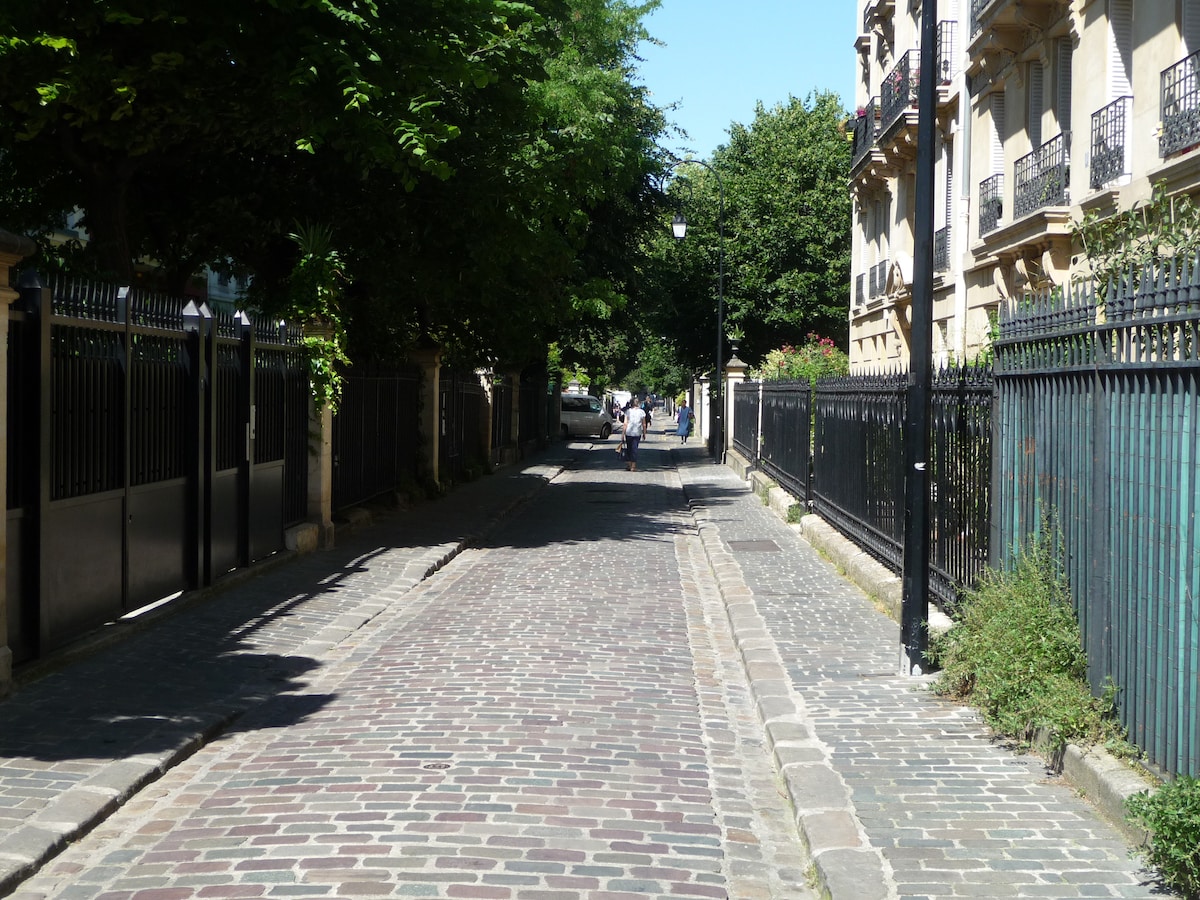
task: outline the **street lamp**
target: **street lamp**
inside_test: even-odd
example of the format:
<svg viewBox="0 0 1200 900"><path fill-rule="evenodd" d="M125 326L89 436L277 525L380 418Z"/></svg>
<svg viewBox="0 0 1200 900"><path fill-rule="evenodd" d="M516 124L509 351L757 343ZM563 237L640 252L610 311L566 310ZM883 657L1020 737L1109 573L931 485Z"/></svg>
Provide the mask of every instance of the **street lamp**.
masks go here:
<svg viewBox="0 0 1200 900"><path fill-rule="evenodd" d="M724 198L723 183L719 174L712 166L699 159L674 160L667 167L664 179L679 165L697 165L712 173L718 185L719 201L718 220L719 246L716 363L716 370L711 383L711 391L713 451L719 462L724 462L725 456L723 401L724 397L723 353L724 333L724 305L723 292L724 270ZM686 237L687 222L682 213L677 213L672 219L672 234L678 241Z"/></svg>

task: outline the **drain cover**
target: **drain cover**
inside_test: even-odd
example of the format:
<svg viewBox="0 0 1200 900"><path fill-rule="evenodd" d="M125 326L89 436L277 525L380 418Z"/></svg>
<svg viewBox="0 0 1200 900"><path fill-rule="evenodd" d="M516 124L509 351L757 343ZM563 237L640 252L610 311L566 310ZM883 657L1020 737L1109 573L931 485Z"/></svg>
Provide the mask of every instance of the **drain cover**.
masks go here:
<svg viewBox="0 0 1200 900"><path fill-rule="evenodd" d="M449 769L451 766L447 763L430 763L422 766L423 769L430 770L440 770Z"/></svg>
<svg viewBox="0 0 1200 900"><path fill-rule="evenodd" d="M780 547L772 540L742 540L740 541L729 541L728 544L731 550L735 552L744 551L779 551Z"/></svg>

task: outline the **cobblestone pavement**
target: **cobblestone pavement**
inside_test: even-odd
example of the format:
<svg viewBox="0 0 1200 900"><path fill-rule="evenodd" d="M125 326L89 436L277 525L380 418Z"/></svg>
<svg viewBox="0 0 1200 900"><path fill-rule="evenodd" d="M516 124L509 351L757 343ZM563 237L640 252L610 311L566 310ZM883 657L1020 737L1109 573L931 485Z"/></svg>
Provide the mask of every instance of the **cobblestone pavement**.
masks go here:
<svg viewBox="0 0 1200 900"><path fill-rule="evenodd" d="M871 845L882 853L887 874L900 898L1125 898L1166 896L1130 855L1127 842L1067 785L1047 772L1039 757L1013 754L991 740L975 712L941 700L898 673L900 656L898 625L874 607L857 588L835 575L831 565L742 485L736 475L726 468L683 466L680 473L699 522L715 525L736 566L736 582L746 586L783 661L807 722L849 792L851 805Z"/></svg>
<svg viewBox="0 0 1200 900"><path fill-rule="evenodd" d="M281 567L20 692L7 712L79 714L88 726L75 738L64 720L55 740L2 738L9 802L33 810L61 785L38 793L15 784L18 766L79 780L77 795L112 769L105 748L116 744L146 767L160 766L163 750L181 745L164 776L114 799L97 790L93 798L120 807L16 888L14 898L161 900L188 897L652 898L656 897L809 898L807 859L770 756L722 600L665 447L648 443L639 473L626 473L608 449L574 444L561 474L428 579L407 550L367 542ZM80 679L114 678L104 712L88 711L72 693ZM43 808L18 825L30 841L53 824ZM261 610L218 640L241 604ZM131 747L119 731L123 720L142 733ZM0 840L0 857L22 853L19 842ZM184 650L189 631L207 648ZM145 728L156 716L169 725Z"/></svg>
<svg viewBox="0 0 1200 900"><path fill-rule="evenodd" d="M0 894L19 900L172 900L194 897L410 897L617 900L670 896L759 900L1053 897L1060 898L1161 897L1116 832L1033 758L1011 754L990 741L977 717L898 676L898 628L701 448L656 434L642 446L641 472L626 473L608 444L560 444L521 470L497 474L339 540L340 547L293 559L166 615L143 630L27 684L0 706Z"/></svg>

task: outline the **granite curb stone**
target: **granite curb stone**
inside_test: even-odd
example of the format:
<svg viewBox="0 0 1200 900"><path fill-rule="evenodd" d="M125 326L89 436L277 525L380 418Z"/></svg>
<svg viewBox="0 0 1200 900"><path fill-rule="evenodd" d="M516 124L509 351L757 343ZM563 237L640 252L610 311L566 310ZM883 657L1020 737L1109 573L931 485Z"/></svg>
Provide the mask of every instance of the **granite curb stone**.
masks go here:
<svg viewBox="0 0 1200 900"><path fill-rule="evenodd" d="M773 643L764 640L770 633L740 575L740 568L722 541L719 529L707 519L708 512L703 504L689 500L702 543L724 599L735 643L741 657L767 739L768 750L774 755L794 812L800 835L812 859L820 893L830 900L893 900L896 896L887 863L861 829L847 786L830 762L827 751L803 723L803 702L793 689L785 667Z"/></svg>

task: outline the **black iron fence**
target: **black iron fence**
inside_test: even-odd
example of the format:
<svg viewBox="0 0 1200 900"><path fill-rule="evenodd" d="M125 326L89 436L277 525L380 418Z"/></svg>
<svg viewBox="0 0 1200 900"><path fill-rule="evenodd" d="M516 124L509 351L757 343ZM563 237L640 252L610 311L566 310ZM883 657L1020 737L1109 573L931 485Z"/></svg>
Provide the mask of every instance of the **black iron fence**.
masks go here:
<svg viewBox="0 0 1200 900"><path fill-rule="evenodd" d="M76 280L59 280L46 285L31 275L24 278L9 326L8 504L6 556L10 646L18 663L60 645L95 626L179 591L207 584L222 573L283 548L283 528L304 517L307 491L309 394L299 331L277 323L217 315L185 299Z"/></svg>
<svg viewBox="0 0 1200 900"><path fill-rule="evenodd" d="M418 479L418 436L420 375L414 370L364 370L356 365L344 380L343 393L333 420L332 445L332 510L338 511L414 482Z"/></svg>
<svg viewBox="0 0 1200 900"><path fill-rule="evenodd" d="M1200 527L1200 491L1197 480L1200 439L1200 300L1193 288L1200 260L1187 258L1139 275L1139 290L1110 288L1106 304L1091 286L1024 298L1002 309L996 344L994 544L1004 550L1040 529L1047 514L1061 534L1064 564L1085 638L1092 688L1099 691L1110 678L1119 690L1117 703L1122 725L1152 762L1167 772L1200 775L1200 706L1196 703L1200 674Z"/></svg>
<svg viewBox="0 0 1200 900"><path fill-rule="evenodd" d="M758 382L742 382L734 385L733 395L734 423L731 438L734 447L747 459L756 459L759 451L759 425L761 388Z"/></svg>
<svg viewBox="0 0 1200 900"><path fill-rule="evenodd" d="M813 389L808 382L771 381L738 385L735 392L735 446L741 454L850 538L894 571L901 572L903 551L903 428L908 378L903 375L873 375L823 379ZM991 371L984 368L954 368L936 374L931 395L931 532L930 587L935 599L951 607L964 587L971 585L989 561ZM761 390L761 416L754 419L755 443L746 439L741 415L755 411L747 399Z"/></svg>
<svg viewBox="0 0 1200 900"><path fill-rule="evenodd" d="M443 477L458 481L469 469L480 469L490 453L483 441L483 426L485 411L485 393L478 374L443 369L440 376L439 439L439 468Z"/></svg>
<svg viewBox="0 0 1200 900"><path fill-rule="evenodd" d="M813 399L814 435L811 494L813 509L831 524L894 571L901 571L903 527L903 404L906 380L903 375L871 375L824 379L817 383Z"/></svg>
<svg viewBox="0 0 1200 900"><path fill-rule="evenodd" d="M511 376L496 376L492 389L492 408L491 439L490 446L493 453L503 447L507 446L511 440L513 419L512 410L513 388Z"/></svg>
<svg viewBox="0 0 1200 900"><path fill-rule="evenodd" d="M795 497L804 502L808 502L811 471L811 415L812 403L811 384L806 381L778 381L766 382L761 385L761 431L758 462L764 471Z"/></svg>

